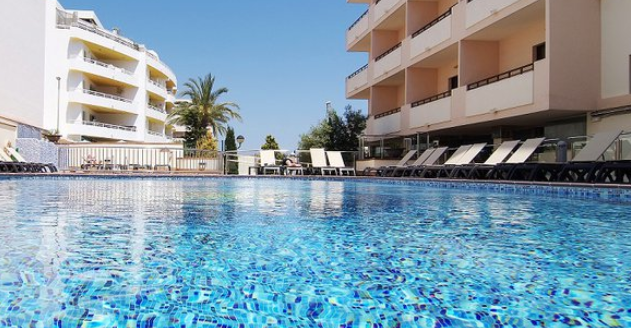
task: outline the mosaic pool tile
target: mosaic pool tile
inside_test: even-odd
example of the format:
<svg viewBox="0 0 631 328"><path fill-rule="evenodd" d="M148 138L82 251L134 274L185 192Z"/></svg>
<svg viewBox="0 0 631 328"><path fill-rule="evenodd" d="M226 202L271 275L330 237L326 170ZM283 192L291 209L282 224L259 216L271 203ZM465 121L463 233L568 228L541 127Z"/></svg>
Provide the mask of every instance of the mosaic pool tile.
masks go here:
<svg viewBox="0 0 631 328"><path fill-rule="evenodd" d="M11 178L2 178L0 246L0 327L515 327L631 327L631 218L625 189L576 188L507 184L461 183L391 179L283 179L115 178Z"/></svg>

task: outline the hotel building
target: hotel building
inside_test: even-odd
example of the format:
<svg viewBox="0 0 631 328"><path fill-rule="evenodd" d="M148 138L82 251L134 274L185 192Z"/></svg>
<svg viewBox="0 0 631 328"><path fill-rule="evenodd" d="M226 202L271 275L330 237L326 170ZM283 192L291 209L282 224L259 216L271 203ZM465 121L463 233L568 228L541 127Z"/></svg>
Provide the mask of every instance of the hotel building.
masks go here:
<svg viewBox="0 0 631 328"><path fill-rule="evenodd" d="M365 145L376 155L390 151L408 146L415 148L417 143L424 147L429 141L452 146L476 141L499 142L504 139L523 139L531 137L564 138L589 135L614 128L630 130L631 123L631 96L630 73L631 39L627 36L631 28L631 0L348 0L348 2L368 5L368 9L347 30L346 47L349 52L363 52L368 54L368 63L349 76L346 81L347 99L368 99L369 115Z"/></svg>
<svg viewBox="0 0 631 328"><path fill-rule="evenodd" d="M175 74L159 57L157 53L138 43L125 37L117 30L107 30L93 11L66 10L57 1L31 0L6 0L2 7L9 8L0 22L0 97L0 138L3 146L14 138L28 138L33 136L32 131L45 130L57 130L65 139L77 141L108 142L120 141L150 143L170 143L174 128L167 123L167 115L174 107L177 82Z"/></svg>

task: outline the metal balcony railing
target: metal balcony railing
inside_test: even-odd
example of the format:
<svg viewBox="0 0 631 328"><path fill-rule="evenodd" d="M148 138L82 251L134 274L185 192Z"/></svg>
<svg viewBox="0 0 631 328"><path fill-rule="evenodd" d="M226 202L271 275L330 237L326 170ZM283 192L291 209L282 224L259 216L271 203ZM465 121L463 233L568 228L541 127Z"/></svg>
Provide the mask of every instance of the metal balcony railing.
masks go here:
<svg viewBox="0 0 631 328"><path fill-rule="evenodd" d="M410 107L416 107L429 103L442 99L449 97L452 95L452 91L450 90L418 101L412 103Z"/></svg>
<svg viewBox="0 0 631 328"><path fill-rule="evenodd" d="M375 58L375 62L376 62L384 58L388 55L396 50L402 46L402 44L401 42L386 51L382 54Z"/></svg>
<svg viewBox="0 0 631 328"><path fill-rule="evenodd" d="M473 90L478 88L484 86L504 80L516 76L521 75L534 70L534 64L532 63L527 65L507 71L472 83L467 85L467 90Z"/></svg>
<svg viewBox="0 0 631 328"><path fill-rule="evenodd" d="M99 61L98 60L87 57L82 57L83 61L87 62L88 63L102 67L113 70L116 70L128 75L133 75L133 72L132 72L128 70L114 65Z"/></svg>
<svg viewBox="0 0 631 328"><path fill-rule="evenodd" d="M164 89L164 91L168 91L166 89L166 83L158 81L152 80L153 79L148 79L148 81L149 83L162 89Z"/></svg>
<svg viewBox="0 0 631 328"><path fill-rule="evenodd" d="M417 36L426 31L446 18L452 15L452 12L453 6L452 6L444 13L421 28L412 34L412 38L413 38Z"/></svg>
<svg viewBox="0 0 631 328"><path fill-rule="evenodd" d="M359 23L363 18L367 16L369 11L367 10L352 24L351 25L348 29L349 31Z"/></svg>
<svg viewBox="0 0 631 328"><path fill-rule="evenodd" d="M101 127L120 130L133 132L137 131L135 126L123 126L111 124L95 121L83 121L82 124L85 125Z"/></svg>
<svg viewBox="0 0 631 328"><path fill-rule="evenodd" d="M132 100L118 96L105 93L86 89L80 89L83 93L99 97L104 98L110 99L127 103L132 103Z"/></svg>
<svg viewBox="0 0 631 328"><path fill-rule="evenodd" d="M359 74L363 71L367 69L368 68L368 64L365 65L357 70L353 73L347 77L347 79L351 79Z"/></svg>
<svg viewBox="0 0 631 328"><path fill-rule="evenodd" d="M149 109L165 114L167 114L166 110L162 107L161 106L149 103L148 106Z"/></svg>
<svg viewBox="0 0 631 328"><path fill-rule="evenodd" d="M374 116L374 119L378 119L391 115L401 112L401 108L399 107L394 109L393 109L383 113L378 114Z"/></svg>
<svg viewBox="0 0 631 328"><path fill-rule="evenodd" d="M98 35L126 46L132 49L136 50L140 49L139 45L130 40L113 33L97 27L89 23L85 22L81 20L71 22L70 26L79 28L81 29Z"/></svg>

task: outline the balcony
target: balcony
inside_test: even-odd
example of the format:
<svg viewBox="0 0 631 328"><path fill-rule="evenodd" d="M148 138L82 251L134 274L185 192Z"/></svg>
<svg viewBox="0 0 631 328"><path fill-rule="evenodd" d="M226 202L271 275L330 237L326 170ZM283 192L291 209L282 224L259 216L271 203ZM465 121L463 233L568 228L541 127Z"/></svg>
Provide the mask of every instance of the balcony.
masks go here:
<svg viewBox="0 0 631 328"><path fill-rule="evenodd" d="M166 85L164 82L162 82L150 79L147 79L147 91L148 91L166 100L167 96L167 92Z"/></svg>
<svg viewBox="0 0 631 328"><path fill-rule="evenodd" d="M82 56L78 56L71 59L70 63L71 69L107 78L116 81L124 83L124 84L136 87L137 83L134 77L134 73L126 69L94 59Z"/></svg>
<svg viewBox="0 0 631 328"><path fill-rule="evenodd" d="M368 125L373 128L369 129L371 135L386 135L397 132L401 130L401 108L397 108L387 112L376 115L368 120Z"/></svg>
<svg viewBox="0 0 631 328"><path fill-rule="evenodd" d="M481 21L489 17L494 15L503 9L521 0L468 0L466 7L466 28L469 28Z"/></svg>
<svg viewBox="0 0 631 328"><path fill-rule="evenodd" d="M399 1L400 0L377 0L374 7L373 23L375 23L379 21L386 16L391 13Z"/></svg>
<svg viewBox="0 0 631 328"><path fill-rule="evenodd" d="M71 37L97 44L106 48L117 52L132 58L138 58L139 45L132 41L117 34L98 27L82 20L76 20L73 18L59 19L58 15L57 28L70 30Z"/></svg>
<svg viewBox="0 0 631 328"><path fill-rule="evenodd" d="M478 115L492 113L496 113L503 110L531 104L534 102L534 64L529 64L467 85L466 102L466 116Z"/></svg>
<svg viewBox="0 0 631 328"><path fill-rule="evenodd" d="M173 81L177 81L175 75L170 67L165 63L161 61L157 55L156 55L151 51L146 51L147 57L147 64L152 67L154 68L163 74L169 79Z"/></svg>
<svg viewBox="0 0 631 328"><path fill-rule="evenodd" d="M350 49L354 43L358 42L362 36L364 36L369 29L369 22L368 15L369 11L367 9L348 29L346 35L346 41L347 49Z"/></svg>
<svg viewBox="0 0 631 328"><path fill-rule="evenodd" d="M79 103L117 111L136 114L136 110L133 105L133 101L129 99L116 95L96 91L78 88L69 94L69 102Z"/></svg>
<svg viewBox="0 0 631 328"><path fill-rule="evenodd" d="M347 96L353 93L362 89L368 85L368 66L367 64L347 77L346 84L346 92Z"/></svg>
<svg viewBox="0 0 631 328"><path fill-rule="evenodd" d="M451 90L431 97L412 103L410 113L410 128L420 127L445 122L451 120Z"/></svg>
<svg viewBox="0 0 631 328"><path fill-rule="evenodd" d="M374 78L378 78L391 72L400 66L402 62L402 54L401 43L399 43L379 56L375 59L374 72Z"/></svg>
<svg viewBox="0 0 631 328"><path fill-rule="evenodd" d="M150 118L152 118L161 122L165 122L167 118L167 113L163 106L158 105L149 103L147 106L146 116Z"/></svg>
<svg viewBox="0 0 631 328"><path fill-rule="evenodd" d="M442 43L452 38L452 7L447 11L414 33L413 34L410 43L410 54L412 58L431 50Z"/></svg>
<svg viewBox="0 0 631 328"><path fill-rule="evenodd" d="M94 121L83 121L83 122L72 124L68 124L69 134L72 135L86 136L90 137L107 139L120 140L139 141L136 127L132 126L124 126Z"/></svg>

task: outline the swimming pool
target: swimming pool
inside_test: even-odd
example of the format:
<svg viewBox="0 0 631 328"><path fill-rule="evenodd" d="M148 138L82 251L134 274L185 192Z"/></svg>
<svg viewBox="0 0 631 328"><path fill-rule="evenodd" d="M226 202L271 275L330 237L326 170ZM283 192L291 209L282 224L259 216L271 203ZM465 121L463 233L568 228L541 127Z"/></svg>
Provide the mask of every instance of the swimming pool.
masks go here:
<svg viewBox="0 0 631 328"><path fill-rule="evenodd" d="M629 203L537 196L403 184L396 185L372 180L350 181L283 179L203 179L1 178L0 199L0 297L0 326L23 327L480 327L564 327L578 325L593 327L631 327L631 220Z"/></svg>

